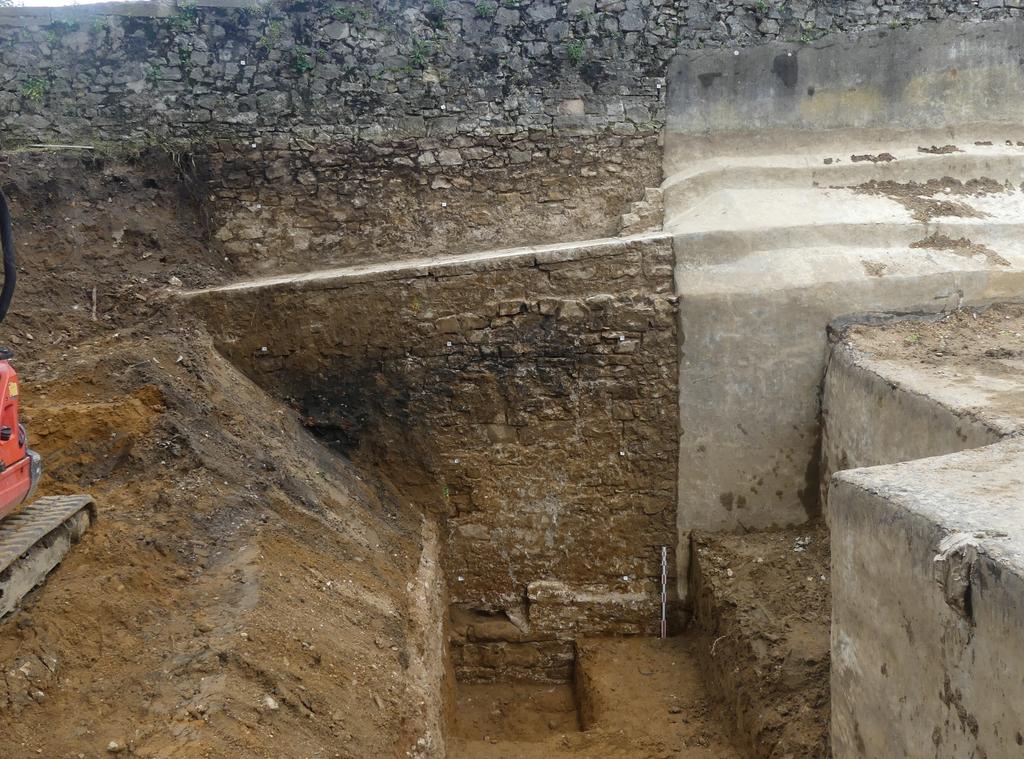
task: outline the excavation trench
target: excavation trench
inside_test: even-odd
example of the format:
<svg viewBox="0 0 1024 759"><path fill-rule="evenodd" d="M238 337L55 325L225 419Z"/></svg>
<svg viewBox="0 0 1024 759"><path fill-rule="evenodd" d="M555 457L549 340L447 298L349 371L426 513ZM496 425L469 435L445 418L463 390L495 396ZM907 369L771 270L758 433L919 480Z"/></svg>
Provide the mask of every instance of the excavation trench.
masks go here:
<svg viewBox="0 0 1024 759"><path fill-rule="evenodd" d="M689 557L691 536L677 525L679 317L673 286L674 252L666 236L650 235L411 266L396 265L207 291L189 297L213 330L218 349L261 387L298 410L307 428L373 478L392 488L437 524L437 565L447 599L432 606L415 593L436 654L423 659L446 717L423 748L446 746L449 756L769 756L782 749L813 755L825 746L827 650L827 552L821 535L813 536L814 581L806 590L814 604L800 606L789 580L805 569L788 565L807 558L807 529L773 534L760 551L765 573L731 580L748 558L740 545L709 537L680 570L676 557ZM812 614L796 638L789 635L793 616ZM695 577L691 606L677 590ZM668 639L660 639L663 586ZM791 604L774 608L758 587ZM770 627L771 645L757 642Z"/></svg>
<svg viewBox="0 0 1024 759"><path fill-rule="evenodd" d="M712 339L701 331L734 297L691 286L681 307L671 282L675 255L664 236L651 236L448 261L434 266L358 270L205 291L189 297L213 329L218 350L261 387L298 410L306 427L372 479L424 514L433 532L410 592L417 641L409 673L434 695L416 732L419 753L465 758L545 756L825 756L829 753L831 545L837 541L820 520L750 532L693 529L712 506L740 521L746 510L740 487L694 511L694 490L678 489L694 466L680 452L679 417L695 419L706 384L679 384ZM977 442L965 429L937 419L933 448L870 447L887 420L856 416L872 404L836 376L825 315L846 300L811 307L786 359L792 385L765 417L748 413L742 434L779 442L786 465L774 497L817 515L820 482L856 463L882 464L965 448ZM720 361L746 355L759 333L739 330ZM760 328L791 318L773 291L747 293L779 309ZM660 640L663 547L670 547L664 574L669 638ZM897 295L864 280L849 298ZM753 387L764 367L741 361L733 378L750 372ZM704 442L734 435L707 422ZM748 498L761 509L772 501L755 487ZM722 482L742 472L717 470ZM693 315L702 303L710 315L702 320ZM743 398L761 410L764 398Z"/></svg>
<svg viewBox="0 0 1024 759"><path fill-rule="evenodd" d="M1021 309L962 310L1020 297L1024 284L1021 101L998 96L1021 82L1019 23L884 29L858 38L678 51L648 123L591 140L556 129L546 136L458 134L446 149L334 139L291 142L255 123L242 151L228 138L212 150L205 192L179 192L178 168L108 166L101 177L55 193L56 175L93 176L106 160L12 159L24 217L64 221L23 224L31 314L12 312L12 323L36 352L35 393L51 377L28 426L47 453L51 488L97 487L102 518L24 615L6 623L5 745L55 757L83 747L142 755L205 754L559 758L917 756L1018 756L1024 741L1024 692L1017 671L1023 615ZM181 293L178 272L195 287L247 272L291 271L331 264L348 266ZM629 236L453 256L451 250L619 232ZM622 199L654 181L656 148L664 146L663 182L617 218ZM217 244L203 245L205 223L179 207L186 197L211 211ZM557 105L561 117L597 115L589 96ZM154 282L168 281L184 314L164 313ZM60 33L25 27L40 42ZM57 240L72 254L49 257Z"/></svg>

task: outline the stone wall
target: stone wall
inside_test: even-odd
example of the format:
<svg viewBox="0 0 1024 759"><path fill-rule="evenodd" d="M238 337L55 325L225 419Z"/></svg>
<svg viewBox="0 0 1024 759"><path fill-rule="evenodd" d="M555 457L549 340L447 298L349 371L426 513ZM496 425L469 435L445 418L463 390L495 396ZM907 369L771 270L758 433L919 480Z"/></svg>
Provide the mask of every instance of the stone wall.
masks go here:
<svg viewBox="0 0 1024 759"><path fill-rule="evenodd" d="M670 238L650 236L640 240L540 249L415 268L394 265L361 274L349 273L207 292L189 301L210 325L220 349L260 385L299 408L308 425L353 458L385 472L425 509L442 513L446 527L445 567L452 604L453 658L460 676L481 679L496 677L568 678L577 634L655 632L659 615L659 546L675 543L675 462L677 454L677 352Z"/></svg>
<svg viewBox="0 0 1024 759"><path fill-rule="evenodd" d="M661 179L655 138L665 118L664 74L676 49L748 45L774 39L808 42L830 31L849 31L948 17L976 19L1019 14L1019 0L818 1L574 0L389 0L252 4L242 0L208 0L174 5L132 3L55 9L0 8L0 149L30 142L89 143L107 150L148 143L190 153L208 178L212 233L239 271L294 270L378 259L406 258L432 251L456 252L616 234L618 216Z"/></svg>
<svg viewBox="0 0 1024 759"><path fill-rule="evenodd" d="M611 130L623 136L658 127L663 119L664 70L675 49L754 44L775 39L809 41L831 31L857 31L872 26L896 25L949 16L976 19L1019 14L1020 0L986 0L980 4L953 0L776 2L669 0L391 0L253 4L232 0L207 0L199 4L99 6L64 9L4 9L0 15L0 43L6 75L0 87L5 139L144 139L150 136L193 139L206 133L234 138L284 135L313 141L355 138L371 140L525 133L531 130Z"/></svg>
<svg viewBox="0 0 1024 759"><path fill-rule="evenodd" d="M658 136L648 134L625 137L609 133L589 136L558 136L542 133L444 141L433 138L410 139L384 144L345 140L325 147L285 139L262 148L237 147L226 140L204 161L215 237L226 256L244 273L286 271L416 257L438 252L447 254L617 235L629 203L660 182Z"/></svg>

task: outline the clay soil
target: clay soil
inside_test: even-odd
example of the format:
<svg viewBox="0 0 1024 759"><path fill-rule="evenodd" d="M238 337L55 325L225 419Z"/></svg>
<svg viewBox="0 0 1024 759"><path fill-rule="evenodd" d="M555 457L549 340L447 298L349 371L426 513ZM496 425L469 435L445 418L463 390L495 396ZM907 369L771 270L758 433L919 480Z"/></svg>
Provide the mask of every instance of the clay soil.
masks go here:
<svg viewBox="0 0 1024 759"><path fill-rule="evenodd" d="M831 610L829 534L823 523L818 524L739 535L698 534L694 539L696 573L693 582L695 617L693 626L707 683L727 711L736 715L747 757L819 759L830 756L828 737L829 715L829 643Z"/></svg>

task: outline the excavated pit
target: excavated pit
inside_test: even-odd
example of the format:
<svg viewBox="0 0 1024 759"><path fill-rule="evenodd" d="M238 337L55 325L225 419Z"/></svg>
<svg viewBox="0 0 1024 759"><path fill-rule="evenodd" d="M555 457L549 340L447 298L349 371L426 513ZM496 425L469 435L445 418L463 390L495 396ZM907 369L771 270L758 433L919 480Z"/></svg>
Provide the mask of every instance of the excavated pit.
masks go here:
<svg viewBox="0 0 1024 759"><path fill-rule="evenodd" d="M456 255L430 253L499 236L491 226L467 231L456 214L415 260L407 247L365 264L354 244L323 259L347 267L218 284L268 266L255 243L234 271L204 246L174 247L204 234L194 189L171 169L89 163L106 181L61 194L23 162L17 202L69 221L66 243L85 241L114 267L87 296L30 291L43 316L14 315L24 346L46 329L30 423L52 467L48 490L98 489L104 518L20 617L4 622L6 742L27 755L64 755L72 748L144 755L294 755L654 759L898 756L928 745L939 756L1014 756L1022 741L1019 683L1005 673L1018 645L1024 583L1019 559L1021 310L980 307L1021 293L1024 253L1019 246L1024 154L1014 126L913 129L920 103L903 103L889 80L822 85L821 70L860 77L856 45L831 44L681 55L673 65L664 187L643 199L665 198L664 232ZM907 92L941 95L993 67L931 68ZM77 289L94 273L81 260L40 259L29 266ZM527 243L555 228L575 237L594 210L579 206L511 239ZM194 259L199 269L163 303L147 278ZM970 44L983 65L1016 48L989 28ZM864 44L924 55L926 39L904 30ZM646 228L650 208L599 224L595 235ZM227 195L228 225L240 235L259 225ZM376 229L377 208L353 239L393 241L408 234ZM767 113L779 122L772 141L741 131ZM844 109L870 116L862 131L839 130ZM57 231L52 224L25 235L38 254ZM60 718L85 703L99 718L65 725ZM658 638L664 581L669 638ZM75 310L66 335L45 325ZM648 183L653 142L645 139L643 182ZM62 620L67 612L97 623L81 629ZM960 45L959 32L941 31L938 44ZM299 269L302 247L278 262ZM760 82L755 94L726 84ZM627 191L615 180L609 206Z"/></svg>
<svg viewBox="0 0 1024 759"><path fill-rule="evenodd" d="M307 427L346 458L395 482L406 499L437 520L448 601L443 621L448 667L437 692L448 701L446 742L450 757L529 756L701 757L823 755L827 752L827 581L819 580L826 542L815 531L813 605L794 602L789 580L805 573L791 542L764 549L767 568L786 580L768 588L763 575L744 574L724 585L710 579L720 571L741 572L743 538L694 555L716 557L717 564L677 570L675 491L678 323L672 284L673 254L660 234L637 238L504 251L419 264L323 272L318 278L276 278L186 294L188 304L213 327L218 350L259 385L296 408ZM661 546L667 546L668 638L660 641ZM694 621L675 590L680 576L697 583ZM301 331L279 316L301 308L308 322ZM775 639L768 652L758 642L769 617ZM740 675L718 665L745 653Z"/></svg>

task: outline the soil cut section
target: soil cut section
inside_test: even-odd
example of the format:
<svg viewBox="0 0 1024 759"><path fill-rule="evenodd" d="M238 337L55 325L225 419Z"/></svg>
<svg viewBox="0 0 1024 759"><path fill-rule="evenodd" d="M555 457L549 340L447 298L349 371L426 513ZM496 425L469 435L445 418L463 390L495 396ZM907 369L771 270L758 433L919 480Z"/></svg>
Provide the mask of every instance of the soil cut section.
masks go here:
<svg viewBox="0 0 1024 759"><path fill-rule="evenodd" d="M817 759L830 756L828 741L829 715L830 605L829 534L822 522L797 527L738 535L694 534L691 577L695 632L699 637L699 655L710 690L733 716L745 746L744 757Z"/></svg>
<svg viewBox="0 0 1024 759"><path fill-rule="evenodd" d="M29 439L43 456L45 476L38 494L89 492L98 504L98 520L44 584L0 624L0 707L0 753L5 757L341 757L442 755L440 629L428 629L423 610L434 604L430 526L381 479L331 452L308 434L296 411L267 397L215 352L203 328L168 308L162 293L177 280L192 286L221 280L227 273L205 238L203 221L173 163L26 153L2 156L4 189L12 199L20 260L19 287L0 341L14 348Z"/></svg>

